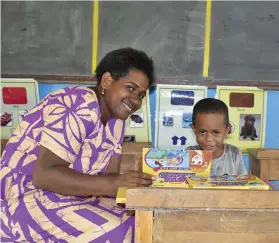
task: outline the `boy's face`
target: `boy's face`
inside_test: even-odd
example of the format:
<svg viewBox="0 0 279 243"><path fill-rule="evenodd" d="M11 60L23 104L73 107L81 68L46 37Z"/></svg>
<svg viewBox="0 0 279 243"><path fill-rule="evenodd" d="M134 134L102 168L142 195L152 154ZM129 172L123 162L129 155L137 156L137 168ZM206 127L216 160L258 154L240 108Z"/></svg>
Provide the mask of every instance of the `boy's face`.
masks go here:
<svg viewBox="0 0 279 243"><path fill-rule="evenodd" d="M196 117L196 122L194 126L192 126L192 128L196 136L197 142L200 147L204 150L212 151L213 153L213 158L217 158L221 156L223 152L223 148L224 140L225 136L229 133L230 127L231 126L226 126L224 120L224 116L225 115L216 113L208 114L199 113Z"/></svg>

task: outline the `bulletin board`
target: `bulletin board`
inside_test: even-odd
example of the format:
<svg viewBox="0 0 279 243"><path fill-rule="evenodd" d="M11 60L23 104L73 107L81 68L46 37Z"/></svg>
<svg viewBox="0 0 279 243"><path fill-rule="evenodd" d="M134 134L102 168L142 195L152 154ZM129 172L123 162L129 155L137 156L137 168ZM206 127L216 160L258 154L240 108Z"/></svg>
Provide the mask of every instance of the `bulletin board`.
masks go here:
<svg viewBox="0 0 279 243"><path fill-rule="evenodd" d="M157 92L156 103L157 105L155 122L156 126L155 131L155 147L166 148L180 147L184 147L196 145L196 139L194 134L190 126L192 123L192 114L194 105L200 100L207 97L207 87L203 86L170 85L162 85L157 85Z"/></svg>
<svg viewBox="0 0 279 243"><path fill-rule="evenodd" d="M151 142L151 136L150 115L149 94L148 90L146 94L146 95L142 101L142 105L140 109L136 112L131 115L126 121L126 124L124 141L129 142Z"/></svg>
<svg viewBox="0 0 279 243"><path fill-rule="evenodd" d="M10 139L11 135L18 125L22 120L25 114L31 109L39 102L39 98L38 85L36 80L32 79L1 79L1 139Z"/></svg>
<svg viewBox="0 0 279 243"><path fill-rule="evenodd" d="M232 127L231 132L226 139L226 143L232 144L240 148L243 152L247 152L247 148L260 148L264 147L264 137L266 102L266 96L264 90L255 87L241 87L221 86L217 86L217 97L221 100L225 102L228 107L229 111L230 122Z"/></svg>

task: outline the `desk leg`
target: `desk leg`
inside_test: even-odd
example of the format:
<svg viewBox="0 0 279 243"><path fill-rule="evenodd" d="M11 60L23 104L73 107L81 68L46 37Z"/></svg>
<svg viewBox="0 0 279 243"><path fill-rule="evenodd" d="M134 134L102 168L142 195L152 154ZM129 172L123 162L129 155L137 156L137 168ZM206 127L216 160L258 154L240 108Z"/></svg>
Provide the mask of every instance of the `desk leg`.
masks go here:
<svg viewBox="0 0 279 243"><path fill-rule="evenodd" d="M153 222L153 211L141 211L137 210L135 213L135 243L152 243Z"/></svg>

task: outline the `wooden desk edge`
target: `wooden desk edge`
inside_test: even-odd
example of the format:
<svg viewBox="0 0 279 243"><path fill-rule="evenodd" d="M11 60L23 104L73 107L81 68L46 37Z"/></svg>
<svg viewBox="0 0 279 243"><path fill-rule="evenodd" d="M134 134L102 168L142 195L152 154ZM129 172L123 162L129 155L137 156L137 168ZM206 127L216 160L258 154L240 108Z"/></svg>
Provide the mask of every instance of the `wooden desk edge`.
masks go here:
<svg viewBox="0 0 279 243"><path fill-rule="evenodd" d="M187 189L175 188L137 188L127 190L126 208L136 210L165 210L169 209L174 210L223 210L256 211L279 211L279 191L230 190Z"/></svg>

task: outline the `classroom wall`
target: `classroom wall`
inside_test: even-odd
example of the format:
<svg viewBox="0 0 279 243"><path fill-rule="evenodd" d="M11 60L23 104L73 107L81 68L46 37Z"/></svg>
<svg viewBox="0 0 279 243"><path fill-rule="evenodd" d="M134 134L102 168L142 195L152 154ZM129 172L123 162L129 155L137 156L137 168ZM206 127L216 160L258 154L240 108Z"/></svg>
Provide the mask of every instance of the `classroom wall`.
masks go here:
<svg viewBox="0 0 279 243"><path fill-rule="evenodd" d="M279 103L279 91L266 91L267 95L266 116L265 138L264 147L267 148L279 148L279 131L278 127L279 123L279 112L277 112L278 107ZM155 122L156 100L156 88L151 88L150 93L150 109L151 121L155 121L151 123L152 142L154 145L155 131ZM74 84L48 84L40 83L39 86L39 95L40 99L42 99L51 92L65 87L71 86ZM247 170L249 171L249 158L248 154L243 154L244 163ZM214 98L216 95L216 89L208 89L207 96Z"/></svg>
<svg viewBox="0 0 279 243"><path fill-rule="evenodd" d="M117 48L129 46L143 50L151 56L156 64L157 77L168 78L179 78L174 82L183 82L183 80L195 80L204 81L206 77L213 80L224 79L243 81L274 81L278 84L279 69L277 64L279 60L279 34L278 30L279 20L278 16L279 8L279 1L1 1L1 56L2 60L1 65L2 74L81 75L91 75L100 59L108 52Z"/></svg>

